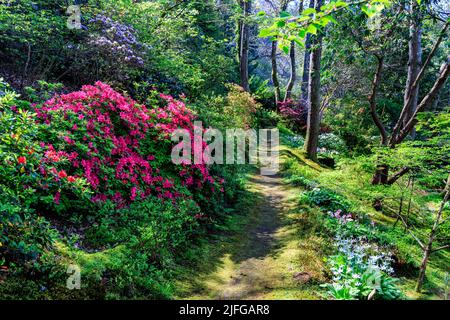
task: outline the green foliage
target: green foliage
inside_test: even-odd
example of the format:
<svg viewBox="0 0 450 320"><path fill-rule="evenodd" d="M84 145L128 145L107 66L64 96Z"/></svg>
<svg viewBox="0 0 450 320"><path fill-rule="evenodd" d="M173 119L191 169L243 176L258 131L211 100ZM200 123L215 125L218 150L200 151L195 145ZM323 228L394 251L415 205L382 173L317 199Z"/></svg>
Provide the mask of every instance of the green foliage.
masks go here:
<svg viewBox="0 0 450 320"><path fill-rule="evenodd" d="M36 262L45 249L51 245L52 238L48 231L48 225L42 217L37 216L32 205L40 201L42 186L46 183L46 179L40 174L39 168L41 157L41 149L37 141L38 127L34 122L32 113L17 107L18 105L29 106L25 102L18 100L18 95L11 91L5 90L0 97L0 195L0 255L9 263L13 260L25 261L30 260Z"/></svg>
<svg viewBox="0 0 450 320"><path fill-rule="evenodd" d="M342 196L328 189L324 188L316 188L308 192L303 193L301 196L301 202L305 202L314 205L319 206L323 210L327 211L327 210L335 212L335 211L340 210L344 212L350 212L352 206L350 202Z"/></svg>
<svg viewBox="0 0 450 320"><path fill-rule="evenodd" d="M318 143L320 152L324 154L330 155L341 154L347 152L347 148L344 141L337 135L332 133L324 133L319 136L319 140Z"/></svg>
<svg viewBox="0 0 450 320"><path fill-rule="evenodd" d="M255 115L261 108L261 106L251 94L245 91L239 86L235 84L227 84L228 93L225 97L221 96L217 96L205 99L206 104L197 105L195 108L204 122L212 127L221 129L234 128L246 129L253 128L257 122Z"/></svg>
<svg viewBox="0 0 450 320"><path fill-rule="evenodd" d="M285 11L281 12L279 17L269 20L269 27L261 30L258 37L269 37L278 39L279 48L287 54L289 53L290 43L294 41L301 46L303 46L307 35L315 35L329 24L337 22L333 16L334 13L343 9L347 9L352 10L355 4L341 1L331 1L321 6L319 13L313 8L304 9L299 16L293 16L288 12ZM390 5L390 0L369 0L361 6L361 9L369 18L382 11L386 5ZM260 16L263 21L266 20L265 15L261 13Z"/></svg>

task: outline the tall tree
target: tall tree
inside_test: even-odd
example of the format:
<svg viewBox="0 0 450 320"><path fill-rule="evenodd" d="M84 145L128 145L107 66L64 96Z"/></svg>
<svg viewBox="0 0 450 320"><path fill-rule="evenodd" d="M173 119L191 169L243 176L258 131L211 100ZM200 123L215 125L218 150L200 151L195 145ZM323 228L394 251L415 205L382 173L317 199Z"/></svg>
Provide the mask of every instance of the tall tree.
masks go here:
<svg viewBox="0 0 450 320"><path fill-rule="evenodd" d="M308 100L308 89L309 77L310 61L311 39L311 34L306 34L304 58L303 69L303 71L301 89L301 96L304 101ZM310 8L314 8L314 0L310 0L309 7Z"/></svg>
<svg viewBox="0 0 450 320"><path fill-rule="evenodd" d="M249 73L248 69L249 63L249 46L250 30L249 26L248 21L251 11L251 0L238 0L242 13L240 18L238 21L238 37L237 41L238 45L238 52L239 66L241 85L245 91L249 91Z"/></svg>
<svg viewBox="0 0 450 320"><path fill-rule="evenodd" d="M274 87L275 101L276 106L278 109L278 104L280 101L281 92L278 78L277 57L277 41L273 40L271 44L271 64L272 68L271 73L272 82Z"/></svg>
<svg viewBox="0 0 450 320"><path fill-rule="evenodd" d="M284 99L285 102L290 99L291 99L293 87L294 87L297 75L296 73L296 69L295 48L295 42L291 41L289 54L290 60L291 73L290 76L288 83L286 87L286 91ZM303 0L300 0L299 5L299 13L300 15L303 10Z"/></svg>
<svg viewBox="0 0 450 320"><path fill-rule="evenodd" d="M372 110L372 117L380 132L382 138L381 141L383 145L393 148L402 142L411 132L414 128L417 122L417 114L426 110L430 107L437 97L440 91L444 85L450 73L450 54L446 61L442 64L437 77L432 87L423 98L412 113L410 113L410 107L413 102L414 98L413 94L418 87L420 82L424 75L426 70L430 63L445 35L450 24L447 20L431 51L416 76L412 81L411 86L406 88L410 93L408 96L405 91L406 102L405 101L400 115L389 138L386 129L377 116L375 101L370 102L374 104ZM403 168L398 172L389 178L389 169L386 164L380 164L377 169L372 180L372 184L391 184L398 180L403 175L408 172L409 168ZM372 91L378 84L374 80Z"/></svg>
<svg viewBox="0 0 450 320"><path fill-rule="evenodd" d="M410 0L409 17L409 55L407 75L406 85L404 95L404 104L408 99L412 99L406 111L406 119L410 118L414 113L417 108L419 93L419 84L414 88L411 87L420 70L422 59L421 36L422 31L421 28L421 16L420 7L417 0ZM414 128L411 132L412 136L415 136ZM405 119L402 125L406 125Z"/></svg>
<svg viewBox="0 0 450 320"><path fill-rule="evenodd" d="M312 49L310 57L310 66L308 88L308 107L307 129L304 147L308 158L314 161L317 161L317 153L318 139L320 128L320 109L321 105L320 100L321 100L320 95L321 86L320 79L321 66L322 46L322 31L312 37L311 41ZM319 12L322 5L322 0L315 0L314 6L317 12Z"/></svg>
<svg viewBox="0 0 450 320"><path fill-rule="evenodd" d="M278 103L280 102L281 96L281 92L280 85L278 77L277 56L277 52L278 42L277 40L273 40L271 44L271 61L272 69L271 74L272 82L274 87L275 99L275 103L278 109ZM280 10L281 12L286 10L289 2L291 1L289 0L281 0L280 6ZM275 4L273 7L276 8Z"/></svg>

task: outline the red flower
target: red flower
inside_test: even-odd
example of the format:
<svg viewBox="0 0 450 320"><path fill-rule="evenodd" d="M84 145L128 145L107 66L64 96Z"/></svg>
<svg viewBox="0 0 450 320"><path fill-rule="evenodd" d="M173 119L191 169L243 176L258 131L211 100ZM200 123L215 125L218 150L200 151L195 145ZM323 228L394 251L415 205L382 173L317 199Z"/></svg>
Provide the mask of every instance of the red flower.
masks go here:
<svg viewBox="0 0 450 320"><path fill-rule="evenodd" d="M18 163L20 164L24 164L24 166L27 162L27 161L25 156L21 156L19 157L18 158Z"/></svg>
<svg viewBox="0 0 450 320"><path fill-rule="evenodd" d="M68 176L67 178L68 182L72 183L76 181L76 178L72 176Z"/></svg>
<svg viewBox="0 0 450 320"><path fill-rule="evenodd" d="M58 174L58 175L60 178L64 178L67 177L67 173L63 170L61 170Z"/></svg>

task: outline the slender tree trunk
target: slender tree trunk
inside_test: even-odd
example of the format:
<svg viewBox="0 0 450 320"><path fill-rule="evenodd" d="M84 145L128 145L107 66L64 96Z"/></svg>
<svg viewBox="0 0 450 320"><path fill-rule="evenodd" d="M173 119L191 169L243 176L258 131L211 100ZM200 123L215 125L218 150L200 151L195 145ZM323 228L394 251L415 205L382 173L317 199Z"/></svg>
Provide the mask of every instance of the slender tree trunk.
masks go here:
<svg viewBox="0 0 450 320"><path fill-rule="evenodd" d="M296 79L296 70L295 51L295 42L293 41L291 42L290 51L290 59L291 73L289 81L286 88L286 92L285 96L284 101L290 100L292 96L292 90L294 86Z"/></svg>
<svg viewBox="0 0 450 320"><path fill-rule="evenodd" d="M376 98L381 78L383 66L383 62L384 60L382 56L376 56L378 62L377 69L372 82L372 90L369 99L370 110L371 116L380 133L381 139L381 145L386 145L388 141L388 135L386 130L381 120L378 116L376 108L377 107Z"/></svg>
<svg viewBox="0 0 450 320"><path fill-rule="evenodd" d="M272 41L271 48L271 54L272 74L271 72L272 82L274 87L275 99L275 104L278 111L278 103L280 102L280 98L281 94L280 91L280 87L278 79L277 62L276 58L277 50L277 41Z"/></svg>
<svg viewBox="0 0 450 320"><path fill-rule="evenodd" d="M251 11L251 0L241 0L240 3L244 16L241 22L239 30L240 31L239 42L240 40L239 51L239 61L240 73L241 85L245 91L249 91L249 75L248 71L249 55L249 29L248 22L246 21Z"/></svg>
<svg viewBox="0 0 450 320"><path fill-rule="evenodd" d="M307 131L305 139L305 145L304 147L308 158L314 161L317 161L317 153L318 139L320 128L320 106L321 108L320 97L321 86L320 79L321 66L322 44L322 35L320 34L313 37L312 43L313 47L310 58L310 69L308 91L308 108ZM315 0L315 7L318 13L322 4L322 0Z"/></svg>
<svg viewBox="0 0 450 320"><path fill-rule="evenodd" d="M276 108L278 111L278 105L281 100L281 95L280 84L278 79L277 60L277 46L278 42L276 41L272 41L271 52L271 58L272 70L271 74L272 82L274 87L275 99ZM289 2L289 1L284 0L281 3L280 11L285 11Z"/></svg>
<svg viewBox="0 0 450 320"><path fill-rule="evenodd" d="M427 265L430 253L430 249L427 245L427 247L424 251L424 252L421 264L418 278L416 287L416 291L420 293L422 289L423 283L424 282Z"/></svg>
<svg viewBox="0 0 450 320"><path fill-rule="evenodd" d="M429 258L430 254L434 251L432 250L433 246L433 242L435 238L436 233L439 226L444 207L448 201L450 197L450 175L449 173L447 180L445 188L445 193L443 201L442 201L439 209L433 226L430 232L428 241L426 247L422 249L424 249L424 253L419 273L419 275L416 287L416 292L421 292L425 276L427 265Z"/></svg>
<svg viewBox="0 0 450 320"><path fill-rule="evenodd" d="M305 51L304 56L303 71L301 89L301 96L303 100L308 101L308 87L309 81L310 61L311 39L311 35L307 34L305 42ZM310 8L314 8L314 0L310 0L309 7Z"/></svg>
<svg viewBox="0 0 450 320"><path fill-rule="evenodd" d="M297 72L296 68L295 49L295 42L293 41L291 42L290 51L290 59L291 73L289 81L286 88L286 92L285 96L284 101L290 100L292 96L292 92L297 76L296 72ZM300 15L303 10L303 0L300 0L299 7L299 13Z"/></svg>
<svg viewBox="0 0 450 320"><path fill-rule="evenodd" d="M422 59L421 36L421 21L419 5L416 0L411 0L410 5L410 16L409 39L409 54L407 78L404 96L404 105L410 98L411 100L406 111L405 118L403 121L403 126L406 125L407 121L414 113L417 108L419 91L419 85L413 87L413 84L419 73L421 68ZM414 128L411 132L411 136L415 137L415 131Z"/></svg>

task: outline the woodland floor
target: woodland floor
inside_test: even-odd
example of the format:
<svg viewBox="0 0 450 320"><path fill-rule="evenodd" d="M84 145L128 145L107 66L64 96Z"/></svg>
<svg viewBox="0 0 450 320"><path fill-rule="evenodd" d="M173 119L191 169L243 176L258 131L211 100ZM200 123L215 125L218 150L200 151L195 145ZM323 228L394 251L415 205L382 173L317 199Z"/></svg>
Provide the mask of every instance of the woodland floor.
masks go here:
<svg viewBox="0 0 450 320"><path fill-rule="evenodd" d="M266 176L255 174L249 178L249 187L254 196L254 201L248 208L250 217L244 228L234 235L234 239L228 239L228 243L218 243L217 248L220 252L217 263L212 263L210 267L191 278L190 286L192 291L188 294L179 297L185 299L314 299L321 298L309 287L314 286L317 292L317 283L324 278L320 270L323 270L321 252L323 245L322 239L313 235L313 230L309 229L301 210L297 207L299 190L285 183L280 175Z"/></svg>

